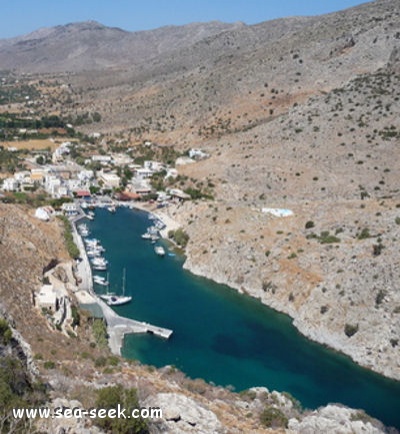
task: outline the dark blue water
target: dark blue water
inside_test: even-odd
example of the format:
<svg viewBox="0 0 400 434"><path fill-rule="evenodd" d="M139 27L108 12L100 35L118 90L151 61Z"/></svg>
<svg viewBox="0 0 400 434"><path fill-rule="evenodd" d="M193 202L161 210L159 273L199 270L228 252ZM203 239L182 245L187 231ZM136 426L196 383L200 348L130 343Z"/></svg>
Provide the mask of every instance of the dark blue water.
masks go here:
<svg viewBox="0 0 400 434"><path fill-rule="evenodd" d="M182 269L183 260L180 256L159 258L155 255L152 244L139 237L151 223L145 213L120 208L114 215L98 208L95 220L88 223L93 236L99 238L107 250L106 255L111 264L110 271L111 289L118 290L121 286L123 268L126 268L126 294L134 296L132 303L116 308L118 314L173 329L174 333L170 340L164 340L150 335L130 335L126 337L122 355L156 366L174 365L193 378L202 378L222 386L232 385L238 391L254 386L265 386L271 390L288 391L306 407L313 408L332 402L339 402L355 408L360 408L389 425L400 427L400 383L386 379L356 365L349 358L309 341L297 332L289 318L272 310L253 299L239 294L235 291L202 278L196 277Z"/></svg>

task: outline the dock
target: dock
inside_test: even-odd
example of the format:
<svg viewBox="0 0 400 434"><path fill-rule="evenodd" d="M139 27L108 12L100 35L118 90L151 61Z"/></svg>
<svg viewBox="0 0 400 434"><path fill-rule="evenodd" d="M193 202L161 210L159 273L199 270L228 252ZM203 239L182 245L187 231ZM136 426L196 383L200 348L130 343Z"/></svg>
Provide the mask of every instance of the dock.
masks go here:
<svg viewBox="0 0 400 434"><path fill-rule="evenodd" d="M92 272L84 244L82 238L78 232L76 227L76 223L79 218L71 220L73 233L73 237L76 244L80 251L82 261L77 264L78 273L80 278L79 291L85 291L92 296L100 307L107 325L107 330L109 337L109 345L113 354L120 355L124 337L127 334L151 334L165 339L169 339L174 331L147 323L123 317L119 315L101 299L97 295L94 291L93 287Z"/></svg>
<svg viewBox="0 0 400 434"><path fill-rule="evenodd" d="M119 316L116 312L101 299L97 298L97 303L101 308L107 324L107 329L109 336L110 349L114 354L121 355L121 350L125 334L146 333L155 335L169 340L173 332L172 330L160 327L147 323Z"/></svg>

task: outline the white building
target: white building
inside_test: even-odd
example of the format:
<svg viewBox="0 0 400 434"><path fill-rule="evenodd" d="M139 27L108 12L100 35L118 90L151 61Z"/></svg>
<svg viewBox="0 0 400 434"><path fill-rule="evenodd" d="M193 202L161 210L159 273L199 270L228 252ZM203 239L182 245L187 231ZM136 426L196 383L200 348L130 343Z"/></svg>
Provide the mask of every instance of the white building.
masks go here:
<svg viewBox="0 0 400 434"><path fill-rule="evenodd" d="M153 170L144 168L140 168L135 170L135 173L138 178L143 179L150 178L153 174L154 173Z"/></svg>
<svg viewBox="0 0 400 434"><path fill-rule="evenodd" d="M61 186L61 180L55 176L53 175L48 175L45 180L45 191L53 197L59 197L59 193L58 191Z"/></svg>
<svg viewBox="0 0 400 434"><path fill-rule="evenodd" d="M14 175L14 177L17 181L22 182L26 177L30 177L30 172L28 171L19 171L21 172L16 172Z"/></svg>
<svg viewBox="0 0 400 434"><path fill-rule="evenodd" d="M19 189L19 185L20 185L18 180L14 178L7 178L3 180L2 189L4 191L9 191L11 192L16 191Z"/></svg>
<svg viewBox="0 0 400 434"><path fill-rule="evenodd" d="M57 310L57 295L53 287L53 285L43 285L38 295L37 296L37 302L39 307L43 309L46 309L53 313Z"/></svg>
<svg viewBox="0 0 400 434"><path fill-rule="evenodd" d="M51 207L40 207L36 209L35 213L35 217L43 221L49 221L51 216L53 215L54 211Z"/></svg>
<svg viewBox="0 0 400 434"><path fill-rule="evenodd" d="M78 209L76 204L73 202L66 202L64 203L63 203L61 208L65 215L66 215L70 216L75 215L78 213Z"/></svg>
<svg viewBox="0 0 400 434"><path fill-rule="evenodd" d="M121 180L119 176L113 173L109 173L101 172L99 174L99 181L103 181L104 187L109 188L117 188L120 186L120 182Z"/></svg>
<svg viewBox="0 0 400 434"><path fill-rule="evenodd" d="M99 162L103 164L107 164L112 162L112 158L111 156L103 155L93 155L91 158L93 162Z"/></svg>
<svg viewBox="0 0 400 434"><path fill-rule="evenodd" d="M166 176L165 174L165 179L172 178L176 178L178 176L178 172L177 169L173 168L169 168L167 171Z"/></svg>
<svg viewBox="0 0 400 434"><path fill-rule="evenodd" d="M165 165L163 163L154 161L145 161L143 165L144 169L146 169L151 171L154 173L161 171L165 168Z"/></svg>
<svg viewBox="0 0 400 434"><path fill-rule="evenodd" d="M190 149L188 154L190 158L199 160L200 159L208 158L209 156L210 155L206 153L200 149L197 149L194 148Z"/></svg>
<svg viewBox="0 0 400 434"><path fill-rule="evenodd" d="M83 171L79 172L77 176L81 183L85 183L93 179L94 179L94 174L93 170L81 170Z"/></svg>

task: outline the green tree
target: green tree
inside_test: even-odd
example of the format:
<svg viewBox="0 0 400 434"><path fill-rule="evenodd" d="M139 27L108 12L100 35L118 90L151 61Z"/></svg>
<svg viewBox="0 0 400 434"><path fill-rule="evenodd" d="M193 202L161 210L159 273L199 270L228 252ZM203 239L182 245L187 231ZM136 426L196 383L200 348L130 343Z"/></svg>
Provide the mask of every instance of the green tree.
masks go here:
<svg viewBox="0 0 400 434"><path fill-rule="evenodd" d="M129 416L132 412L132 410L140 408L136 389L132 388L128 389L123 388L120 384L115 386L111 386L98 390L97 394L96 405L97 408L108 409L117 409L118 405L126 409L126 415ZM103 429L116 434L145 434L149 432L146 421L140 418L99 418L95 420L96 425L97 425Z"/></svg>

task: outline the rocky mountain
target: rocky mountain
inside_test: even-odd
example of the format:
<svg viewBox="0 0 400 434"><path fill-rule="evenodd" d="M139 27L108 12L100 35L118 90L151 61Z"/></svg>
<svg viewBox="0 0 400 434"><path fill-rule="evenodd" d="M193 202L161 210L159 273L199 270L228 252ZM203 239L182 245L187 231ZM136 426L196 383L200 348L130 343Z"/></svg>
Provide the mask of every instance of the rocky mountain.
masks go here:
<svg viewBox="0 0 400 434"><path fill-rule="evenodd" d="M0 63L2 69L15 69L26 72L40 72L45 73L66 71L75 72L137 66L153 58L194 44L200 40L243 25L239 23L231 25L218 22L203 23L195 23L180 27L174 26L168 26L151 31L129 32L116 28L110 28L93 21L89 21L48 28L44 28L24 36L0 41Z"/></svg>

